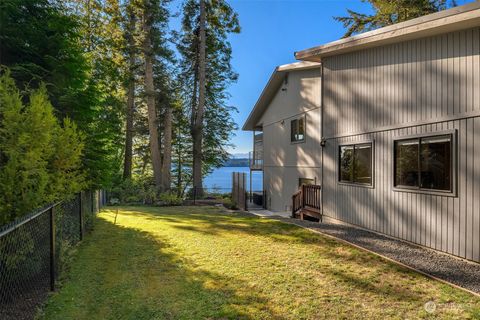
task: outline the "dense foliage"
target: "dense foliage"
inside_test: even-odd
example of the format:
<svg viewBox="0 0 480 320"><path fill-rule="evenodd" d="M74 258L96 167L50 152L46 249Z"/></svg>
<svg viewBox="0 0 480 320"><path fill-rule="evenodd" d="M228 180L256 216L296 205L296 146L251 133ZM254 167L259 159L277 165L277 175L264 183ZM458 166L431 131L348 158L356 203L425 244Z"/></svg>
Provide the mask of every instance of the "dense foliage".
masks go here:
<svg viewBox="0 0 480 320"><path fill-rule="evenodd" d="M122 124L122 98L115 97L118 84L116 70L107 64L116 59L111 59L105 52L115 52L104 48L112 45L104 44L102 53L100 45L86 45L86 39L94 38L85 30L86 20L64 1L33 0L5 0L0 3L1 18L0 23L0 63L8 67L19 88L37 88L40 83L44 83L58 119L71 118L85 135L85 148L82 158L83 165L88 178L89 187L96 188L110 185L117 168L120 141ZM96 35L95 40L104 38L100 32L108 32L102 25L95 28ZM94 8L90 7L89 16L93 16ZM98 53L94 54L95 49Z"/></svg>
<svg viewBox="0 0 480 320"><path fill-rule="evenodd" d="M65 118L61 126L54 114L54 110L49 100L45 84L38 89L32 90L25 105L22 101L24 97L20 94L8 72L4 72L0 79L0 225L9 221L43 204L61 199L66 195L82 190L85 181L81 166L81 156L84 148L83 135L78 131L76 126L69 118Z"/></svg>
<svg viewBox="0 0 480 320"><path fill-rule="evenodd" d="M169 30L169 24L172 13L168 0L2 0L0 4L0 64L4 71L2 101L0 116L2 123L2 141L7 141L7 134L23 121L31 123L29 135L11 150L2 148L0 166L3 176L2 212L12 217L38 206L78 191L81 187L93 189L104 188L115 189L120 198L125 199L136 193L144 202L167 197L173 193L181 198L192 184L193 140L191 119L199 107L198 65L202 62L205 67L205 101L201 128L202 175L222 164L227 157L226 148L235 125L230 114L235 109L227 104L228 98L227 88L237 77L230 64L232 50L227 35L240 32L237 14L224 0L186 0L182 6L181 30ZM198 54L199 3L205 3L206 57L200 61ZM15 106L19 110L15 121L7 117L4 111ZM21 172L45 164L45 168L33 174ZM29 119L33 107L41 110L35 119ZM77 182L77 169L83 178ZM35 128L32 121L37 121L40 127ZM25 186L14 189L14 183ZM42 156L35 155L42 150Z"/></svg>
<svg viewBox="0 0 480 320"><path fill-rule="evenodd" d="M335 17L336 20L342 22L347 31L343 37L348 37L360 33L372 30L408 20L446 9L450 6L456 6L455 0L450 1L444 0L398 0L394 1L384 0L361 0L371 4L374 11L374 14L365 14L356 12L352 10L348 10L348 16L344 17Z"/></svg>
<svg viewBox="0 0 480 320"><path fill-rule="evenodd" d="M231 64L232 49L228 39L228 34L241 32L238 17L234 10L223 0L214 1L206 1L206 64L205 68L206 84L205 110L203 117L203 141L202 170L203 174L208 173L212 168L220 166L228 157L227 148L233 131L237 127L230 114L237 109L227 104L229 96L227 89L229 85L237 80L238 76L234 71ZM181 90L181 100L183 104L183 122L188 125L188 129L183 126L183 132L179 131L179 136L191 140L195 138L195 119L198 115L198 109L200 85L199 65L200 61L198 49L200 12L199 2L195 0L186 0L183 7L182 30L176 34L177 48L181 56L180 65L179 81ZM182 158L182 154L176 154L177 159ZM184 155L183 158L192 158L191 155ZM183 172L177 171L180 176ZM176 149L181 153L181 148Z"/></svg>

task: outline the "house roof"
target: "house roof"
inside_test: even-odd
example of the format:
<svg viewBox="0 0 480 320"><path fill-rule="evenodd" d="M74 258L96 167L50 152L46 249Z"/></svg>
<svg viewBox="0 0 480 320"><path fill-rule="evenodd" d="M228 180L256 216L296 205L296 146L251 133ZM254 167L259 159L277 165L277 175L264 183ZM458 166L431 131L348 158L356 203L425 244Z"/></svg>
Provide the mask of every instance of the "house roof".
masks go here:
<svg viewBox="0 0 480 320"><path fill-rule="evenodd" d="M286 74L289 72L319 68L320 64L318 63L301 61L303 62L298 62L279 66L275 68L270 78L257 101L254 107L243 126L242 130L248 131L252 131L258 129L257 124L263 114L274 97L284 80Z"/></svg>
<svg viewBox="0 0 480 320"><path fill-rule="evenodd" d="M321 62L321 58L378 46L430 36L466 29L478 26L480 26L480 2L476 2L442 11L414 19L350 37L301 51L295 52L295 58L299 60Z"/></svg>

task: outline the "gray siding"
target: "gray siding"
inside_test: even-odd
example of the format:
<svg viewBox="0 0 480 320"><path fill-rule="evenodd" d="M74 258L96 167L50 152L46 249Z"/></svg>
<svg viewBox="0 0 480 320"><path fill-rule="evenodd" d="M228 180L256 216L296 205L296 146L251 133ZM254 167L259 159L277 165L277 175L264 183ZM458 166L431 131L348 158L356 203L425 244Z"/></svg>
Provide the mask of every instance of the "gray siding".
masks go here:
<svg viewBox="0 0 480 320"><path fill-rule="evenodd" d="M324 135L327 139L327 145L324 151L324 206L325 214L347 222L475 261L480 261L480 140L480 28L392 45L324 59ZM452 196L393 191L393 144L396 137L438 132L453 129L457 130L457 196ZM338 145L348 142L374 140L375 175L373 188L338 184Z"/></svg>
<svg viewBox="0 0 480 320"><path fill-rule="evenodd" d="M321 168L303 167L289 167L278 166L272 167L265 168L264 175L264 186L267 193L267 209L274 211L291 211L292 200L291 196L298 190L298 179L301 178L313 179L319 182L321 175Z"/></svg>
<svg viewBox="0 0 480 320"><path fill-rule="evenodd" d="M450 120L455 117L480 116L480 28L468 30L424 39L415 40L328 58L324 59L325 122L331 125L325 127L325 137L333 137L387 129L398 126L415 125L434 120Z"/></svg>
<svg viewBox="0 0 480 320"><path fill-rule="evenodd" d="M321 180L321 150L319 146L321 138L320 133L321 121L320 98L321 81L320 76L320 68L315 69L294 71L289 72L288 83L279 88L259 122L263 127L264 181L264 187L267 192L267 208L274 211L286 211L290 210L292 194L298 190L298 178L304 178ZM306 135L305 142L292 144L290 134L291 120L301 116L306 118Z"/></svg>

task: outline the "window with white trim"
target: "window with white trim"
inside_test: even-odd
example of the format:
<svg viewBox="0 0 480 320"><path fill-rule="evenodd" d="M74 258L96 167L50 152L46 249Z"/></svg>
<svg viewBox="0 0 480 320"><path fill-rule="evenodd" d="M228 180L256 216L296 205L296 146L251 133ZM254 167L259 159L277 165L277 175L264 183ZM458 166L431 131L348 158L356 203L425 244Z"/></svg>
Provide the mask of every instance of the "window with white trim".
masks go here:
<svg viewBox="0 0 480 320"><path fill-rule="evenodd" d="M305 116L301 117L293 120L291 120L291 142L304 142L305 140Z"/></svg>

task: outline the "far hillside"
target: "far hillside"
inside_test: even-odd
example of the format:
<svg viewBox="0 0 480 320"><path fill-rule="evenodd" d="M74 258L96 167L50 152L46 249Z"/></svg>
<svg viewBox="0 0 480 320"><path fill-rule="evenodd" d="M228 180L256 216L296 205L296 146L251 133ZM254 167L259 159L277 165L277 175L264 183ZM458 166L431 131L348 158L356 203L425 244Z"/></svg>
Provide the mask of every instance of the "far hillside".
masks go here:
<svg viewBox="0 0 480 320"><path fill-rule="evenodd" d="M249 165L249 159L247 158L242 158L236 159L232 158L225 161L223 166L226 167L248 167Z"/></svg>

